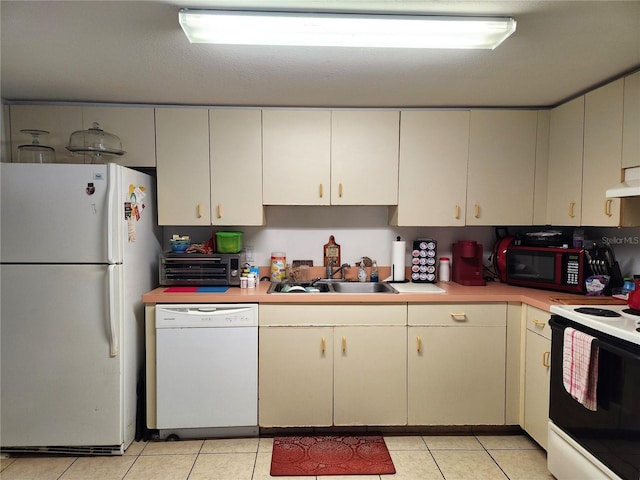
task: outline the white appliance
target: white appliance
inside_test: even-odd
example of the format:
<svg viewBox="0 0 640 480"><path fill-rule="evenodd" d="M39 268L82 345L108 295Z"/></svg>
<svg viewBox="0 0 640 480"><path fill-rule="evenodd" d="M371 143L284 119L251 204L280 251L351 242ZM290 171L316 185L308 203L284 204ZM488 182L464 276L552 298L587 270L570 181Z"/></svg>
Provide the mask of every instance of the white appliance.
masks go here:
<svg viewBox="0 0 640 480"><path fill-rule="evenodd" d="M258 304L200 304L184 305L156 305L156 370L157 426L161 438L172 436L186 438L209 436L256 436L258 432Z"/></svg>
<svg viewBox="0 0 640 480"><path fill-rule="evenodd" d="M143 357L142 342L144 311L140 296L157 285L157 260L160 252L155 207L155 189L152 177L117 165L20 164L2 163L0 169L1 250L0 255L1 333L1 446L4 451L36 451L107 454L121 454L135 437L137 401L136 386Z"/></svg>
<svg viewBox="0 0 640 480"><path fill-rule="evenodd" d="M553 305L550 310L554 315L551 320L552 334L550 416L548 427L549 437L547 455L549 471L559 480L571 480L581 478L609 480L638 480L640 476L640 458L638 454L640 443L640 395L636 387L640 382L640 312L623 305ZM595 337L594 341L599 348L598 375L598 403L595 411L589 411L569 396L562 384L563 345L561 329L563 324Z"/></svg>

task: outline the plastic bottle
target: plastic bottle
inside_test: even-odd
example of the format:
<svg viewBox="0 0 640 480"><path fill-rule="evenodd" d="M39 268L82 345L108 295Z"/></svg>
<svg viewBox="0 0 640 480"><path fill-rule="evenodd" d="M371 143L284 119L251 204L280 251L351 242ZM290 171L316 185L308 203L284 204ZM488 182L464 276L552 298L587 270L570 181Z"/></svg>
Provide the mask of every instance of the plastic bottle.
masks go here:
<svg viewBox="0 0 640 480"><path fill-rule="evenodd" d="M373 259L372 266L372 267L370 275L370 281L373 282L378 282L379 280L378 270L377 266L377 262Z"/></svg>
<svg viewBox="0 0 640 480"><path fill-rule="evenodd" d="M447 257L440 257L439 262L439 280L442 282L450 282L450 259Z"/></svg>
<svg viewBox="0 0 640 480"><path fill-rule="evenodd" d="M367 276L364 264L364 259L363 259L360 264L360 265L357 276L359 282L366 282L366 278Z"/></svg>

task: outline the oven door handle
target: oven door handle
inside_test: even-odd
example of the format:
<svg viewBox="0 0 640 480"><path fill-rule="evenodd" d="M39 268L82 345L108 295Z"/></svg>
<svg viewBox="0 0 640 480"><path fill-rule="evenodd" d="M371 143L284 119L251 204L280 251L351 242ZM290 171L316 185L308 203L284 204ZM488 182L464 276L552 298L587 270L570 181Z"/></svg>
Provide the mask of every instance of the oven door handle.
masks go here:
<svg viewBox="0 0 640 480"><path fill-rule="evenodd" d="M605 342L601 340L596 338L594 342L599 348L624 358L629 359L635 362L640 362L640 355L634 353L614 345L608 342Z"/></svg>
<svg viewBox="0 0 640 480"><path fill-rule="evenodd" d="M633 361L640 361L640 354L637 349L633 350L625 349L596 337L595 338L595 345L604 350L606 350L614 354ZM561 334L566 327L578 328L575 326L564 323L564 318L553 315L549 321L551 328ZM578 329L579 331L583 330Z"/></svg>

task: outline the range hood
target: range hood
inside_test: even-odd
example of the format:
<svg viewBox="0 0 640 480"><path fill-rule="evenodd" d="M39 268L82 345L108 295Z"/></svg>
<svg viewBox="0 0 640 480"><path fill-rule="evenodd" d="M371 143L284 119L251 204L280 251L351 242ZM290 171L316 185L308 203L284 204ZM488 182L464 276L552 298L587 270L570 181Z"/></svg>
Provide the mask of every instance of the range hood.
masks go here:
<svg viewBox="0 0 640 480"><path fill-rule="evenodd" d="M628 168L624 170L624 181L621 183L607 190L606 195L607 198L616 198L623 197L640 196L640 167L636 167L632 168Z"/></svg>

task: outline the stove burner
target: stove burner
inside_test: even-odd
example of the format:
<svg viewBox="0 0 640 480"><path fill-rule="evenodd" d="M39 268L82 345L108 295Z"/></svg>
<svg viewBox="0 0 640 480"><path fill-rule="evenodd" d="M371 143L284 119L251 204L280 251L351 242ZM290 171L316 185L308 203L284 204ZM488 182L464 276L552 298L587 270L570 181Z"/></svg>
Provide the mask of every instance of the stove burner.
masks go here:
<svg viewBox="0 0 640 480"><path fill-rule="evenodd" d="M640 310L628 308L627 309L623 309L622 312L627 314L640 317Z"/></svg>
<svg viewBox="0 0 640 480"><path fill-rule="evenodd" d="M590 307L581 307L575 309L575 312L594 316L603 317L621 317L621 315L615 311L606 309Z"/></svg>

